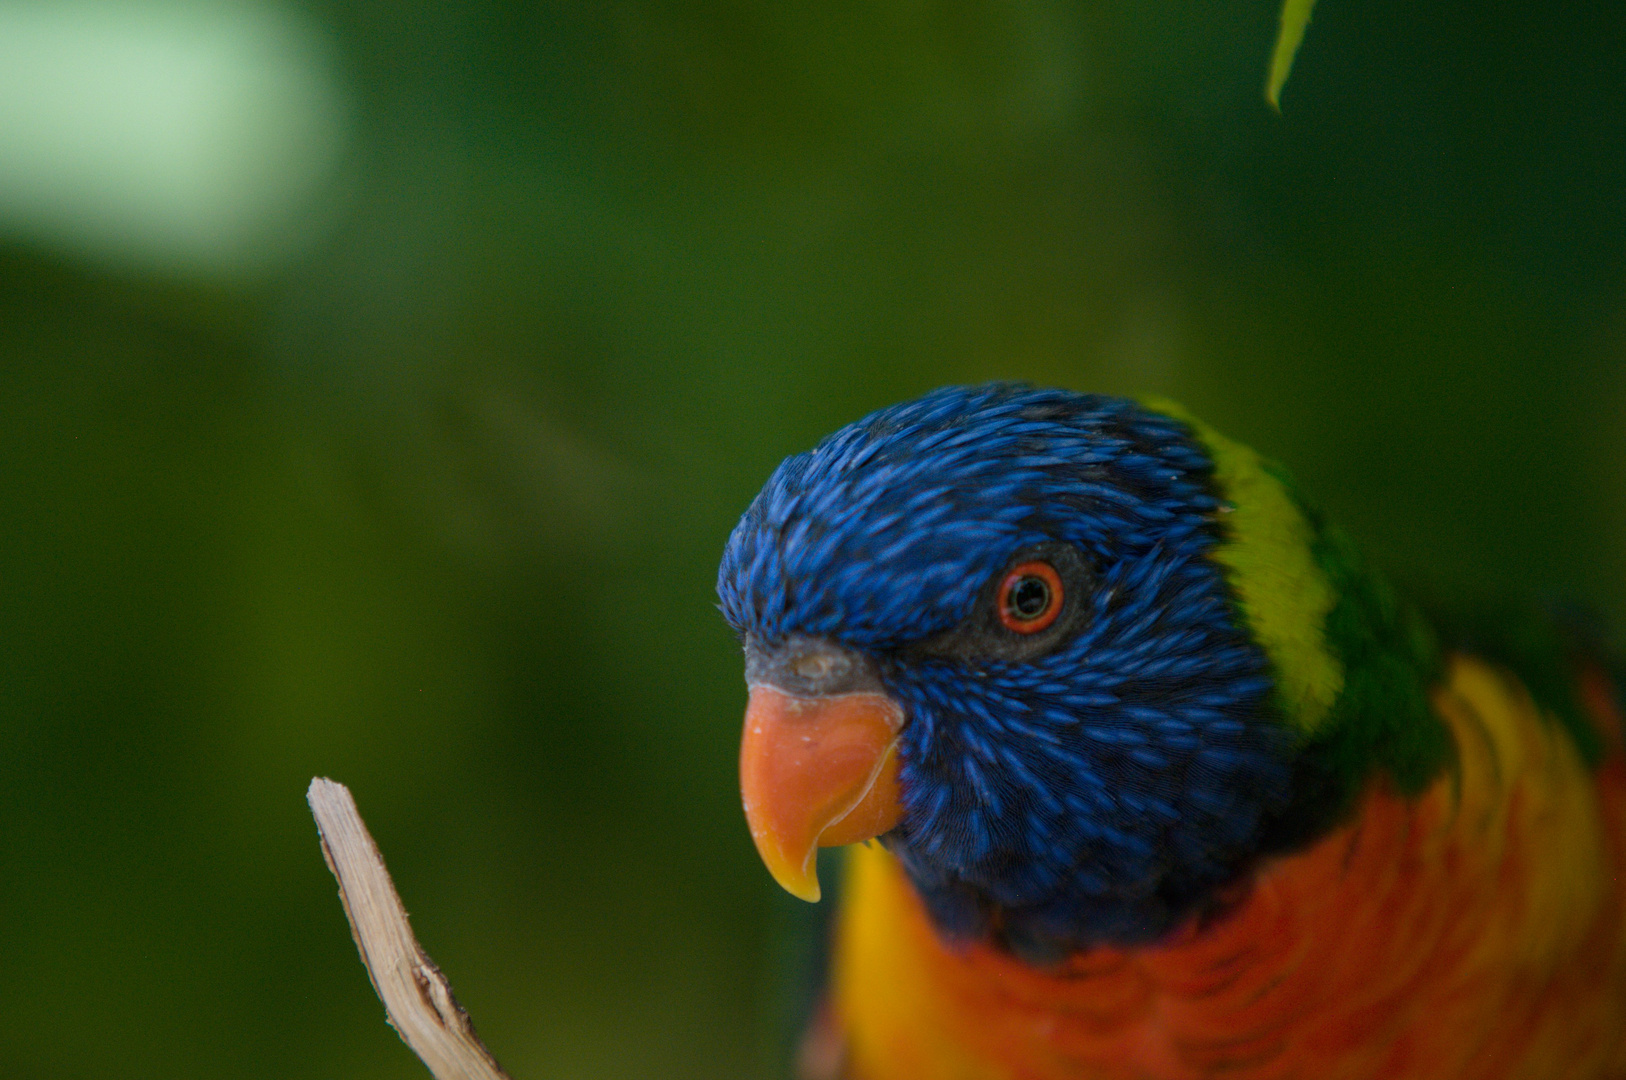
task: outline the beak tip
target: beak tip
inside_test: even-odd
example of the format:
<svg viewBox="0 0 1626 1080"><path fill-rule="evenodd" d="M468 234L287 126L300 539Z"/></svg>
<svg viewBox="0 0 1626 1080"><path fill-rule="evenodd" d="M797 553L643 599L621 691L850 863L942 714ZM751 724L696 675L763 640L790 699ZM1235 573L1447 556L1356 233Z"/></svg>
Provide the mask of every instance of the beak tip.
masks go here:
<svg viewBox="0 0 1626 1080"><path fill-rule="evenodd" d="M776 850L777 846L765 837L753 834L753 839L756 843L759 855L775 882L787 892L800 899L814 904L821 899L821 890L817 875L817 847L810 847L800 861L790 854Z"/></svg>
<svg viewBox="0 0 1626 1080"><path fill-rule="evenodd" d="M821 898L822 892L815 872L802 875L775 875L775 879L780 886L793 896L809 903L817 903Z"/></svg>

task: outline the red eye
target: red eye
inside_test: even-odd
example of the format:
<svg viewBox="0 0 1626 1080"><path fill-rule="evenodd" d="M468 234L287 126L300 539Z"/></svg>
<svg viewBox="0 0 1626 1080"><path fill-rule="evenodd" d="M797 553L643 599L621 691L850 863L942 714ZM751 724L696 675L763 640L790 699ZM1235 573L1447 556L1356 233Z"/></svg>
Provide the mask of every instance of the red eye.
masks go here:
<svg viewBox="0 0 1626 1080"><path fill-rule="evenodd" d="M1024 634L1036 633L1052 625L1059 615L1063 601L1062 583L1056 570L1047 562L1033 560L1014 567L1005 577L998 592L998 611L1001 622L1007 629Z"/></svg>

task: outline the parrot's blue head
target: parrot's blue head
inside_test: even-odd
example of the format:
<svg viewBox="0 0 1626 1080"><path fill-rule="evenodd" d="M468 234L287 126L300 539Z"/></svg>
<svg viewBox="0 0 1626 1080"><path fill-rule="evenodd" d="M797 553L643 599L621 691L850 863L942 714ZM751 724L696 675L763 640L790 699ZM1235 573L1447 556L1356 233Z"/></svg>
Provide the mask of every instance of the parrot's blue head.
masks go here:
<svg viewBox="0 0 1626 1080"><path fill-rule="evenodd" d="M1294 740L1281 719L1269 660L1242 618L1224 566L1214 555L1227 524L1211 458L1186 423L1130 401L1004 384L944 389L868 416L780 465L730 536L718 576L722 612L745 641L752 696L741 772L757 844L787 884L809 865L801 847L883 833L945 934L992 938L1029 957L1055 957L1092 944L1149 942L1218 899L1255 855L1286 799ZM861 738L855 722L824 720L827 703L871 717ZM852 762L807 780L807 758ZM801 839L775 847L795 818ZM801 825L802 803L818 805L812 825Z"/></svg>

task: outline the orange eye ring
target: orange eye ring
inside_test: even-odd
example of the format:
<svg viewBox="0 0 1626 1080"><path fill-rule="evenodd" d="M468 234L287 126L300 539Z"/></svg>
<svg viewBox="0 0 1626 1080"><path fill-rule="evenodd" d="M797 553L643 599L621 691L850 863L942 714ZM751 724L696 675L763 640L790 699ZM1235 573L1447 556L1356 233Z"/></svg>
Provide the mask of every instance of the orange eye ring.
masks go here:
<svg viewBox="0 0 1626 1080"><path fill-rule="evenodd" d="M1044 630L1055 622L1063 607L1064 591L1059 574L1049 563L1042 561L1029 561L1012 568L1002 581L997 595L997 605L1000 621L1008 630L1029 635Z"/></svg>

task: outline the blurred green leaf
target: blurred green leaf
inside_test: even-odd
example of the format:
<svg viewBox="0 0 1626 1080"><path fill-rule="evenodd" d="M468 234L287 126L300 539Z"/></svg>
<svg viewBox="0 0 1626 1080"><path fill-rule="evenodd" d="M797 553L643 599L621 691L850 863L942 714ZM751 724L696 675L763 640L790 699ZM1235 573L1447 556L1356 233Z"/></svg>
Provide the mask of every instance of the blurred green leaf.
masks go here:
<svg viewBox="0 0 1626 1080"><path fill-rule="evenodd" d="M1301 43L1316 0L1284 0L1276 44L1271 60L1265 97L1273 109L1280 111L1280 93L1290 74L1296 53Z"/></svg>

